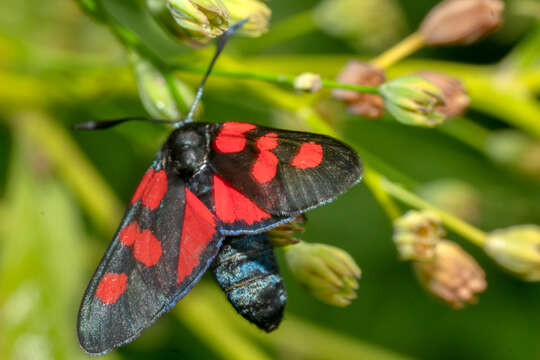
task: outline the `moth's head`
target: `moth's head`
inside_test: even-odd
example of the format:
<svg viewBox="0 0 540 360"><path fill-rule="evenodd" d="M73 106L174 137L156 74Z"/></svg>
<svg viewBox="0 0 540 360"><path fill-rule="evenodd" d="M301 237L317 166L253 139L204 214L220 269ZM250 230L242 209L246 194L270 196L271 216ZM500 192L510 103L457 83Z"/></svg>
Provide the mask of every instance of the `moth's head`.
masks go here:
<svg viewBox="0 0 540 360"><path fill-rule="evenodd" d="M185 126L176 130L172 133L167 141L167 158L172 164L175 169L180 173L190 175L197 171L202 165L205 160L207 153L207 137L204 131L198 127L192 126Z"/></svg>

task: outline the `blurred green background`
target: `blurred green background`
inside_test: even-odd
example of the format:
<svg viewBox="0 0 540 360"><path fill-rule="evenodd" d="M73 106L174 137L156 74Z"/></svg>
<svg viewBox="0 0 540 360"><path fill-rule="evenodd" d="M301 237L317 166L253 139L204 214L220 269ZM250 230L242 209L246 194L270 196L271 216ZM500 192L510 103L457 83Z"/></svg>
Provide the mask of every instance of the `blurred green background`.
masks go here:
<svg viewBox="0 0 540 360"><path fill-rule="evenodd" d="M78 303L97 263L104 252L121 211L164 138L167 131L149 124L132 124L97 133L77 133L70 130L72 124L84 121L145 114L124 51L106 28L91 21L72 0L0 2L0 347L0 357L8 359L86 359L75 338ZM332 244L348 251L364 271L357 298L348 308L336 308L318 302L302 289L281 263L289 298L283 326L271 335L260 334L235 314L209 275L185 299L134 342L113 352L110 358L155 359L235 358L237 350L249 358L317 359L334 358L332 354L350 358L493 359L540 359L540 285L518 281L503 272L482 252L450 234L477 259L487 273L488 288L477 303L457 312L428 296L417 283L409 264L397 260L391 224L365 186L360 184L333 203L310 212L305 241ZM480 215L474 223L486 231L515 224L540 223L540 190L538 180L494 163L476 150L439 131L408 127L388 120L371 121L343 113L336 125L348 140L368 150L418 184L450 177L472 184L481 198ZM368 58L392 44L357 47L317 29L260 50L245 62L271 73L319 72L332 79L349 58ZM471 76L506 58L521 41L538 27L536 18L508 10L504 28L488 38L471 46L425 49L391 70L390 75L422 68L447 70L455 66L447 61L480 65L460 72ZM205 122L243 121L287 127L287 117L258 90L260 83L211 76L203 101ZM414 30L436 0L401 1L402 24L393 29L397 40ZM314 7L319 2L310 0L272 0L273 24ZM495 115L473 106L467 116L491 130L509 127ZM233 56L251 53L261 39L235 39L226 51ZM149 33L147 41L166 56L176 55L180 48L170 39L154 40ZM137 13L119 10L127 24L137 20ZM181 75L190 85L196 85L200 75ZM110 6L129 10L128 0ZM537 65L540 53L531 54ZM360 13L357 21L369 21ZM196 64L206 66L206 60Z"/></svg>

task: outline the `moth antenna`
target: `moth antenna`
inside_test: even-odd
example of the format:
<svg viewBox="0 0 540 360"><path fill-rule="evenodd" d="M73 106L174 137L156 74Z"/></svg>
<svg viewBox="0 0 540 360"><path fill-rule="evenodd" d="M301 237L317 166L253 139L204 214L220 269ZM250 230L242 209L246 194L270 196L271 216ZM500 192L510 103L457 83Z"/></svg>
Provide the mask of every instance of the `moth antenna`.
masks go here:
<svg viewBox="0 0 540 360"><path fill-rule="evenodd" d="M195 98L186 117L185 118L174 123L174 127L177 128L181 127L184 124L193 121L193 116L202 96L203 92L204 86L219 56L223 50L230 37L250 19L246 18L228 28L217 40L217 45L216 50L212 59L197 90Z"/></svg>
<svg viewBox="0 0 540 360"><path fill-rule="evenodd" d="M77 124L73 125L73 130L98 130L107 129L128 121L146 121L158 123L174 124L174 122L166 120L160 119L156 119L148 117L140 116L136 116L134 117L128 117L117 119L108 120L100 121L91 121Z"/></svg>

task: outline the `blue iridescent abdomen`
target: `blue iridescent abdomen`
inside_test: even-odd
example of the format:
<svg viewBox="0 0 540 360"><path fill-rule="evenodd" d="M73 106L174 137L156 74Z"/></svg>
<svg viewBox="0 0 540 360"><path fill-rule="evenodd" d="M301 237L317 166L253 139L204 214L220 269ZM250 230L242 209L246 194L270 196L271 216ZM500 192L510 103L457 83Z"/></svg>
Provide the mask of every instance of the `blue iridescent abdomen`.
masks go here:
<svg viewBox="0 0 540 360"><path fill-rule="evenodd" d="M277 328L282 319L287 297L283 282L274 253L273 247L268 239L268 233L262 234L228 237L224 243L212 266L214 274L220 286L224 291L229 301L239 314L265 331L269 332Z"/></svg>

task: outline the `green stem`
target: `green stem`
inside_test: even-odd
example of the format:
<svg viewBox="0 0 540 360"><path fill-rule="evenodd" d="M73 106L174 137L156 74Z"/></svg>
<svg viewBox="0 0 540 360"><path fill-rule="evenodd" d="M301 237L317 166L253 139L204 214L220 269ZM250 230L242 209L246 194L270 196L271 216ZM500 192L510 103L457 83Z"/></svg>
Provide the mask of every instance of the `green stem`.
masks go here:
<svg viewBox="0 0 540 360"><path fill-rule="evenodd" d="M218 68L213 71L212 75L217 76L240 79L250 79L263 81L271 83L293 86L296 75L284 74L261 73L252 71L230 70L220 69ZM379 91L377 86L356 85L337 82L332 80L322 79L322 85L326 88L351 90L364 93L378 94ZM208 68L204 67L185 64L172 65L173 69L186 72L204 74Z"/></svg>
<svg viewBox="0 0 540 360"><path fill-rule="evenodd" d="M430 204L414 194L405 189L399 185L381 177L381 185L383 189L395 198L412 207L431 211L437 214L446 226L466 239L481 247L487 242L487 234L481 230L447 212L440 209L435 206Z"/></svg>
<svg viewBox="0 0 540 360"><path fill-rule="evenodd" d="M402 59L410 55L424 46L424 40L420 33L416 32L410 35L391 48L387 50L382 54L372 60L371 64L375 66L383 69L387 68L396 63Z"/></svg>
<svg viewBox="0 0 540 360"><path fill-rule="evenodd" d="M401 214L400 210L388 194L381 185L381 177L378 173L368 168L365 169L364 180L365 184L368 186L372 193L387 215L392 221L396 220Z"/></svg>

